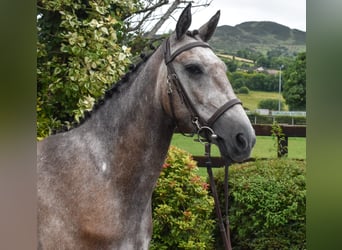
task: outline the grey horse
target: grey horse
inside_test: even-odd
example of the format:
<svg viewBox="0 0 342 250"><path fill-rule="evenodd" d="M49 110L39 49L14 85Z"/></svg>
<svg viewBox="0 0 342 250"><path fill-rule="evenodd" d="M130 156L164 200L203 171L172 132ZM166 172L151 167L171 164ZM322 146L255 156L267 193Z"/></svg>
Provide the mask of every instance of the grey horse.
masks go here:
<svg viewBox="0 0 342 250"><path fill-rule="evenodd" d="M191 21L191 9L189 5L181 15L177 23L175 32L143 63L131 73L126 81L114 87L110 97L80 125L66 132L52 135L37 144L38 227L38 235L39 249L148 249L152 232L151 196L160 173L175 127L184 132L198 131L208 127L208 131L215 131L217 140L222 156L238 162L248 158L255 141L255 133L240 102L235 102L226 109L219 108L236 98L226 74L226 66L213 52L206 43L215 31L219 17L219 12L195 32L188 32ZM212 118L215 113L215 120L210 126L205 122Z"/></svg>

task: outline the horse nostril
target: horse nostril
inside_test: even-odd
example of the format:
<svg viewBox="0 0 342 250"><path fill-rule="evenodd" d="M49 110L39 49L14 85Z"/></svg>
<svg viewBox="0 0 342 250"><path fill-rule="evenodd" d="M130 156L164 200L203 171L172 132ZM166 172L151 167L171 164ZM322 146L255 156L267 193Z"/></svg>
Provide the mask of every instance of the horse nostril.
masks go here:
<svg viewBox="0 0 342 250"><path fill-rule="evenodd" d="M238 133L240 134L237 134L236 139L237 147L241 150L245 150L248 146L248 142L247 140L242 133Z"/></svg>

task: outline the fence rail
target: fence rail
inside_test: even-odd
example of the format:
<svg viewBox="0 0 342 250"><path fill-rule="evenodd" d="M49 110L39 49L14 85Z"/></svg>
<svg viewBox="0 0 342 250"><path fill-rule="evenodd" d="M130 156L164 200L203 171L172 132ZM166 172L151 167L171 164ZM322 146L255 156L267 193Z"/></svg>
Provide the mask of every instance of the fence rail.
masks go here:
<svg viewBox="0 0 342 250"><path fill-rule="evenodd" d="M280 127L283 135L277 136L278 144L278 157L282 157L288 154L288 137L306 137L306 126L300 125L285 125L279 124ZM272 125L266 125L254 124L253 127L257 136L272 136L273 134L272 129ZM213 166L218 167L224 166L224 161L222 157L211 157L212 163ZM197 156L193 156L194 160L197 161L199 167L205 167L206 158L203 156L199 156L195 155ZM252 158L248 160L247 161L253 160Z"/></svg>

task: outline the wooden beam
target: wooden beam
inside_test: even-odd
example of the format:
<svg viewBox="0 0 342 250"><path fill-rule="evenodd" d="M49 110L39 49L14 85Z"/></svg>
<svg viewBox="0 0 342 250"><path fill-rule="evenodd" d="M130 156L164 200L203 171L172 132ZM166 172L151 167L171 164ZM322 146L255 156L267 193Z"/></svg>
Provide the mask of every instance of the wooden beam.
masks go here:
<svg viewBox="0 0 342 250"><path fill-rule="evenodd" d="M304 125L282 125L280 124L281 129L285 136L286 137L306 137L306 126ZM257 136L271 136L272 134L272 125L266 125L258 124L254 124L253 127Z"/></svg>

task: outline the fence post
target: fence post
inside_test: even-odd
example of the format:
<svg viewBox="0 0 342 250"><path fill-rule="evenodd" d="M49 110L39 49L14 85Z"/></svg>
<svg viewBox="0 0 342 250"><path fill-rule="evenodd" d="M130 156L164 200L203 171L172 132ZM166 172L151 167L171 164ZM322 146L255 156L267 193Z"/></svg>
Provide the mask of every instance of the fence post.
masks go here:
<svg viewBox="0 0 342 250"><path fill-rule="evenodd" d="M288 137L286 136L277 136L278 146L277 145L278 158L283 157L288 155Z"/></svg>

